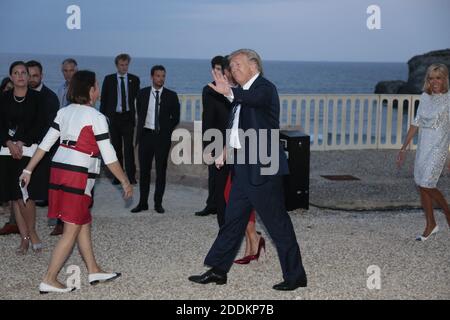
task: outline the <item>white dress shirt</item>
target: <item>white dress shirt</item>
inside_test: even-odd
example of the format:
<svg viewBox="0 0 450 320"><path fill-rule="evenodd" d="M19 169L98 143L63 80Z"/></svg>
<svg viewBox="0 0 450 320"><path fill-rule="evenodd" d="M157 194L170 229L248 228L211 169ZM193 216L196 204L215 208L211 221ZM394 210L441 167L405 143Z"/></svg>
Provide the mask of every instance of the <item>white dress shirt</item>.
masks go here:
<svg viewBox="0 0 450 320"><path fill-rule="evenodd" d="M150 96L148 107L147 114L144 126L144 128L151 129L155 130L155 113L156 91L159 91L159 106L161 102L161 95L163 90L163 86L159 89L155 89L152 85ZM158 105L158 110L160 110L159 107Z"/></svg>
<svg viewBox="0 0 450 320"><path fill-rule="evenodd" d="M234 148L238 149L242 148L239 140L239 131L238 133L239 125L239 119L241 107L240 103L236 109L235 115L234 117L230 135L230 141L229 145ZM244 90L248 90L256 79L260 74L261 73L258 73L252 77L249 81L242 86L243 91ZM230 96L226 96L230 101L231 103L234 99L234 95L232 91Z"/></svg>
<svg viewBox="0 0 450 320"><path fill-rule="evenodd" d="M43 87L43 82L41 82L39 86L33 89L36 91L41 92L41 91Z"/></svg>
<svg viewBox="0 0 450 320"><path fill-rule="evenodd" d="M57 92L60 104L60 109L68 105L69 103L67 99L67 92L69 84L66 80L58 89Z"/></svg>

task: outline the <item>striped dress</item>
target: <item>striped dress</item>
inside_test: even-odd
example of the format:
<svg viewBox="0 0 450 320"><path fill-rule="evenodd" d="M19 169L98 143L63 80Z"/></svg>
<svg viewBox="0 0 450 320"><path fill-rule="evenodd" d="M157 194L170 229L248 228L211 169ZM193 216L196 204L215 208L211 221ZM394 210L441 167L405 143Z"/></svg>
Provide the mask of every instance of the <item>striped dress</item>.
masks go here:
<svg viewBox="0 0 450 320"><path fill-rule="evenodd" d="M101 155L106 165L117 161L116 153L110 142L107 121L105 116L92 107L78 104L71 104L59 110L53 124L39 146L43 150L48 152L55 142L60 138L60 145L52 160L50 175L48 218L59 218L65 222L81 225L90 223L92 219L89 207L92 201L91 191L94 185L96 176L100 173Z"/></svg>

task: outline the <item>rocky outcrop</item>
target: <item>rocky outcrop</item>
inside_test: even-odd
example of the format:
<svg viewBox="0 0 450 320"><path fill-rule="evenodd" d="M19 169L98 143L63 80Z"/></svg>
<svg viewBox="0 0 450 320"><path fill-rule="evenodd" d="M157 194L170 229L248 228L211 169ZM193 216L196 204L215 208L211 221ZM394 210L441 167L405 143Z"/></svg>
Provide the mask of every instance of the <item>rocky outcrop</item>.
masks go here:
<svg viewBox="0 0 450 320"><path fill-rule="evenodd" d="M423 82L427 68L434 63L445 63L450 70L450 49L445 49L430 52L422 55L415 56L408 61L408 65L409 73L407 82L397 88L399 81L383 81L378 83L375 89L375 93L382 94L419 94L422 92ZM392 92L397 89L397 92Z"/></svg>
<svg viewBox="0 0 450 320"><path fill-rule="evenodd" d="M398 94L401 87L405 85L406 83L405 81L399 80L395 80L393 81L384 81L378 82L375 88L375 94Z"/></svg>

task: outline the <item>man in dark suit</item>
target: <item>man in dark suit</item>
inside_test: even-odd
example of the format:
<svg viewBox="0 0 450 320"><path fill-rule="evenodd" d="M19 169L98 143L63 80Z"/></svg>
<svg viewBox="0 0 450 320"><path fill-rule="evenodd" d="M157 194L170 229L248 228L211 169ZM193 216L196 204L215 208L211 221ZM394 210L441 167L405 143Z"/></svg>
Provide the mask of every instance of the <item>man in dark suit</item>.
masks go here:
<svg viewBox="0 0 450 320"><path fill-rule="evenodd" d="M155 157L156 175L154 202L154 209L159 213L166 212L162 206L162 201L165 188L167 163L171 144L171 136L174 129L178 124L180 120L180 105L177 93L164 87L166 72L165 68L161 65L152 66L151 73L151 78L152 86L147 87L139 91L136 101L137 115L138 121L137 126L136 143L139 147L138 153L139 157L140 177L140 199L138 205L130 211L133 212L139 212L144 210L148 210L148 198L150 190L151 170L153 159Z"/></svg>
<svg viewBox="0 0 450 320"><path fill-rule="evenodd" d="M133 140L135 121L135 99L140 88L140 79L135 75L128 73L128 69L131 58L128 54L120 54L115 59L117 73L107 75L104 79L102 86L100 112L104 114L109 120L111 142L116 152L119 161L122 167L125 160L125 169L130 183L136 184L136 169L134 153ZM113 184L119 184L118 180L114 177Z"/></svg>
<svg viewBox="0 0 450 320"><path fill-rule="evenodd" d="M239 161L241 151L245 157L243 163L239 162L233 165L233 182L225 215L225 224L221 227L218 235L205 260L205 264L213 268L203 274L189 277L190 281L202 284L210 283L223 284L227 283L227 274L239 249L249 218L251 209L255 208L276 246L283 274L284 281L272 287L276 290L293 290L307 285L307 280L293 226L285 207L284 201L282 176L288 173L287 159L279 144L279 140L271 141L278 137L280 108L278 94L275 86L262 76L262 64L259 56L254 50L243 49L233 52L230 56L230 64L233 77L240 87L231 89L226 79L221 73L214 73L215 84L209 84L213 89L227 97L232 103L233 107L230 118L230 129L229 148L233 150ZM250 130L256 130L256 145L249 139L240 141L238 129L242 129L246 133ZM271 169L259 154L260 149L264 147L276 169L269 175L266 169ZM216 163L220 168L223 160L218 159ZM277 150L271 152L273 146L277 146ZM249 161L254 155L256 162Z"/></svg>
<svg viewBox="0 0 450 320"><path fill-rule="evenodd" d="M31 60L26 63L29 76L29 87L34 90L40 92L42 98L45 117L46 119L46 125L43 129L41 136L43 138L52 124L60 107L60 103L57 95L43 83L43 69L41 63L35 60ZM59 142L56 142L49 153L46 154L38 166L44 166L48 169L41 172L47 175L43 179L49 181L51 159L56 151ZM54 229L49 235L59 235L63 233L63 222L58 219ZM48 205L48 201L46 199L42 199L36 202L36 206L44 207Z"/></svg>
<svg viewBox="0 0 450 320"><path fill-rule="evenodd" d="M42 82L43 77L42 66L40 62L33 60L31 60L26 63L29 76L29 87L34 90L40 92L44 103L46 117L47 121L46 120L47 125L42 133L43 137L46 134L54 119L59 109L59 101L57 95Z"/></svg>
<svg viewBox="0 0 450 320"><path fill-rule="evenodd" d="M226 131L231 108L231 104L229 100L221 94L216 92L208 85L203 88L203 116L202 120L203 130L203 134L210 129L216 129L220 130L223 139L223 143L225 146L226 136ZM213 184L212 188L213 196L217 213L217 218L219 229L224 223L224 219L226 203L225 201L224 192L229 172L229 166L227 165L219 169L213 164L209 166L209 174ZM236 86L230 70L229 62L227 57L222 57L222 61L221 68L215 67L213 70L227 75L227 78L231 86ZM204 149L210 142L204 140ZM217 155L211 154L212 158ZM207 211L206 207L203 211Z"/></svg>
<svg viewBox="0 0 450 320"><path fill-rule="evenodd" d="M202 91L202 104L203 108L202 117L202 135L209 129L220 129L225 137L225 131L230 109L230 102L222 95L216 92L206 84ZM220 226L223 216L225 205L223 194L226 178L222 188L221 194L217 195L217 190L220 194L219 188L216 188L217 184L222 185L221 175L222 176L227 174L226 169L219 172L213 163L208 166L208 196L206 202L206 207L202 210L194 213L197 216L205 216L217 213L217 216ZM223 72L222 67L225 58L222 56L215 56L211 61L211 69L219 72ZM204 148L208 145L209 142L205 141L203 142ZM220 180L221 181L216 181L216 177Z"/></svg>

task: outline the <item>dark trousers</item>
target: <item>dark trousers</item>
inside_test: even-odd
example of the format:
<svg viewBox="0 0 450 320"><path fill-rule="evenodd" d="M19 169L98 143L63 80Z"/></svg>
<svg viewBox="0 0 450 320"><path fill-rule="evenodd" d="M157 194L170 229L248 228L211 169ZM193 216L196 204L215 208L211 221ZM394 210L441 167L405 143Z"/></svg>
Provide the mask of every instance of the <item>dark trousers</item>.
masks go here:
<svg viewBox="0 0 450 320"><path fill-rule="evenodd" d="M153 158L155 158L156 174L154 202L155 205L161 205L165 189L167 164L171 143L170 136L164 136L160 133L156 134L153 130L143 129L143 132L139 142L139 150L138 150L140 170L140 199L139 204L144 206L148 204L148 198L150 190L151 172Z"/></svg>
<svg viewBox="0 0 450 320"><path fill-rule="evenodd" d="M136 180L135 176L136 172L136 167L135 163L134 150L133 139L134 131L133 120L129 111L124 113L115 113L110 122L110 132L111 142L116 152L118 160L123 168L125 159L125 170L129 180L132 182Z"/></svg>
<svg viewBox="0 0 450 320"><path fill-rule="evenodd" d="M206 201L206 209L216 209L215 190L215 182L216 170L215 164L211 164L213 165L208 165L208 197Z"/></svg>
<svg viewBox="0 0 450 320"><path fill-rule="evenodd" d="M221 169L213 168L214 182L214 193L215 205L217 212L217 218L219 229L225 222L225 214L226 204L225 200L224 193L225 188L229 172L230 172L228 165L224 165Z"/></svg>
<svg viewBox="0 0 450 320"><path fill-rule="evenodd" d="M251 185L245 165L234 165L233 183L231 189L229 201L225 213L225 223L220 229L217 237L205 259L205 264L225 272L229 271L238 252L247 226L252 208L256 210L266 228L276 247L282 270L284 280L291 283L307 278L302 263L300 251L291 220L285 208L284 202L282 176L271 176L267 182L258 186Z"/></svg>

